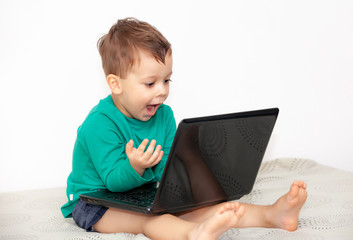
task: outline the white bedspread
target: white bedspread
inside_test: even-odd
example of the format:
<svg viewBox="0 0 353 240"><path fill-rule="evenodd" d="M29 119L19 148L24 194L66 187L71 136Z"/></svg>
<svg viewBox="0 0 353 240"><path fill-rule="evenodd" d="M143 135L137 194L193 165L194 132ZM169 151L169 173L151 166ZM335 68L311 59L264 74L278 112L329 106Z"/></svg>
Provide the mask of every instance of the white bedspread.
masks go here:
<svg viewBox="0 0 353 240"><path fill-rule="evenodd" d="M221 240L234 239L301 239L353 239L353 173L347 172L322 165L310 160L298 159L277 159L262 164L253 192L239 200L243 202L261 204L271 204L280 196L288 191L290 184L295 180L305 180L308 185L308 199L301 212L298 231L292 232L277 229L261 228L231 229L220 237ZM113 239L117 240L121 239L125 240L130 239L138 240L147 239L144 235L122 234L110 234L88 233L76 226L73 220L63 218L60 211L60 207L66 200L64 188L54 188L56 189L38 190L0 194L0 240L6 239L11 240L19 239L23 240L36 239L94 240Z"/></svg>

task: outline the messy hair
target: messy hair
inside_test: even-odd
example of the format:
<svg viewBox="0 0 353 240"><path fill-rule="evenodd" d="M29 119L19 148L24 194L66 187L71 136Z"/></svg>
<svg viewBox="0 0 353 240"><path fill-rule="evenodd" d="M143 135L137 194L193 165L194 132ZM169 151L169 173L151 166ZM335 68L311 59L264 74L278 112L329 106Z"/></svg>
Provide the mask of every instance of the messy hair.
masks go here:
<svg viewBox="0 0 353 240"><path fill-rule="evenodd" d="M112 26L107 34L101 37L98 41L97 45L102 61L103 68L105 75L114 74L122 78L126 78L128 72L131 68L139 59L138 50L146 51L152 55L157 61L164 63L168 50L171 50L171 45L167 40L156 28L145 22L132 18L125 18L117 21L117 23Z"/></svg>

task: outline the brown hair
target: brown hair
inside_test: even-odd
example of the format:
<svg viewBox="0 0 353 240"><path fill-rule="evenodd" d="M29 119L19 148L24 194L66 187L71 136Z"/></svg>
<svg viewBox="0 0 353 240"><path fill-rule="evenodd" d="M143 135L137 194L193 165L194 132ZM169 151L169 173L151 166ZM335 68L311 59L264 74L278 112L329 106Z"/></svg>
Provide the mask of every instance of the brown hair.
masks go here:
<svg viewBox="0 0 353 240"><path fill-rule="evenodd" d="M102 59L102 63L105 75L114 74L122 78L126 78L128 72L135 63L135 62L139 60L138 55L138 50L143 50L149 52L159 62L165 63L165 57L168 51L171 50L171 45L167 40L156 28L145 22L132 18L119 19L110 29L109 32L98 40L97 46Z"/></svg>

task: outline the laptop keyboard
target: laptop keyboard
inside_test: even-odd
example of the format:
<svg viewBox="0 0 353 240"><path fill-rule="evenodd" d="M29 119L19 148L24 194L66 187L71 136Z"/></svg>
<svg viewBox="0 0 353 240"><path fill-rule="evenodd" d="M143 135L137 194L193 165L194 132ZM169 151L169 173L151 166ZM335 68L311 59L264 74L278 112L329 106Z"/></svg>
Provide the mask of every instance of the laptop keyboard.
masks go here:
<svg viewBox="0 0 353 240"><path fill-rule="evenodd" d="M151 190L147 191L141 190L139 191L130 192L120 193L113 193L115 194L108 197L109 198L118 201L126 203L128 203L136 205L149 206L153 204L155 198L156 190Z"/></svg>

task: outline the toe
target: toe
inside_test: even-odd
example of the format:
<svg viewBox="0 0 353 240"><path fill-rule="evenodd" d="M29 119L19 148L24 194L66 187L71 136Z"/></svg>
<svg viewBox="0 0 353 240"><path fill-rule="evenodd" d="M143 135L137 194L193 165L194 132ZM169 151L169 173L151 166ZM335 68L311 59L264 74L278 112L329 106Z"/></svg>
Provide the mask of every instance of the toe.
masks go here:
<svg viewBox="0 0 353 240"><path fill-rule="evenodd" d="M235 214L238 218L239 219L240 218L244 215L245 211L245 207L242 205L240 205L237 209L236 211L235 209Z"/></svg>
<svg viewBox="0 0 353 240"><path fill-rule="evenodd" d="M293 183L291 187L288 195L290 198L294 198L298 195L299 191L299 188L297 184Z"/></svg>

